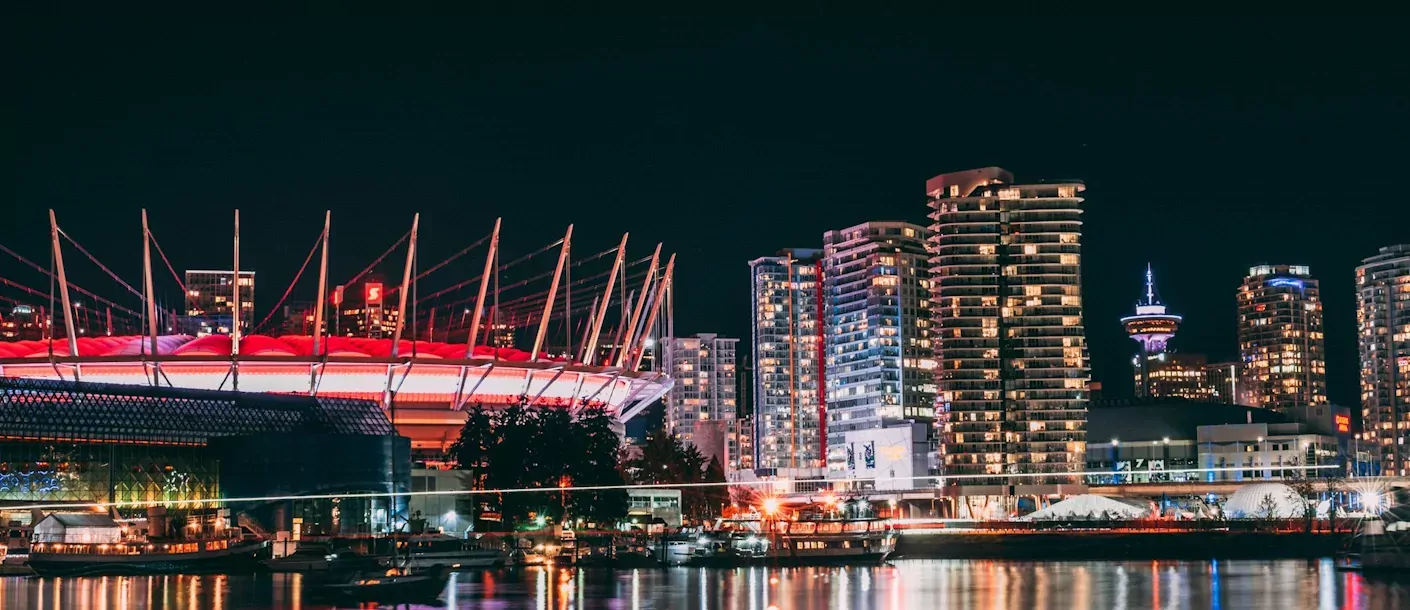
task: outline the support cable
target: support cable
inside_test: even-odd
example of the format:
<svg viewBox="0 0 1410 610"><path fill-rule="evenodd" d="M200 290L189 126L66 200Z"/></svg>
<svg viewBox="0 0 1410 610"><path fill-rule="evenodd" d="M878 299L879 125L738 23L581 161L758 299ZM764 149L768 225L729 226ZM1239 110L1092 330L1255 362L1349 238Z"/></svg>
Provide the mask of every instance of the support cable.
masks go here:
<svg viewBox="0 0 1410 610"><path fill-rule="evenodd" d="M154 234L149 229L148 236L163 262L177 283L182 292L184 301L189 305L194 303L184 282L174 268L164 253Z"/></svg>
<svg viewBox="0 0 1410 610"><path fill-rule="evenodd" d="M397 248L410 237L411 232L409 229L401 238L394 243L383 253L370 264L350 280L342 284L348 286L354 285L360 279L369 273Z"/></svg>
<svg viewBox="0 0 1410 610"><path fill-rule="evenodd" d="M141 316L138 312L127 308L95 294L71 282L67 282L68 286L78 292L93 299L97 302L134 316ZM6 253L27 265L50 277L51 282L55 280L55 276L53 272L38 265L6 247L0 244L0 250Z"/></svg>
<svg viewBox="0 0 1410 610"><path fill-rule="evenodd" d="M66 239L91 261L116 281L129 291L140 298L144 298L144 295L122 279L101 262L80 244L60 228L57 228L58 233Z"/></svg>
<svg viewBox="0 0 1410 610"><path fill-rule="evenodd" d="M319 235L305 260L297 273L281 297L260 323L252 327L251 334L257 334L262 327L267 323L279 309L288 297L321 245L324 235L321 230Z"/></svg>
<svg viewBox="0 0 1410 610"><path fill-rule="evenodd" d="M447 265L451 262L469 252L488 241L491 236L487 235L453 255L447 258L428 269L415 275L414 279L421 279L433 272ZM400 285L386 291L386 295L390 296L400 289ZM428 295L427 299L432 298L438 294Z"/></svg>

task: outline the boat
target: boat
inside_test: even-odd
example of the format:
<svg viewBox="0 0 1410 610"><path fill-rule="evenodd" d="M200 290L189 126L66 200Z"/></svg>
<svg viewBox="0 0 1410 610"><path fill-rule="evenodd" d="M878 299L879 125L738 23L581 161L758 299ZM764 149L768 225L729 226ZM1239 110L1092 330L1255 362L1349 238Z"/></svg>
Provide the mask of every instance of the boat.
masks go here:
<svg viewBox="0 0 1410 610"><path fill-rule="evenodd" d="M515 547L507 556L506 565L516 567L542 565L548 561L544 553L547 549L541 545L535 547L532 540L525 538L518 538Z"/></svg>
<svg viewBox="0 0 1410 610"><path fill-rule="evenodd" d="M576 564L579 558L579 551L576 533L570 529L563 529L558 538L558 552L551 556L551 561L558 565L572 565Z"/></svg>
<svg viewBox="0 0 1410 610"><path fill-rule="evenodd" d="M449 536L414 537L407 541L407 555L403 562L405 566L415 569L442 567L454 570L503 567L509 559L509 553L497 545L483 544L480 541Z"/></svg>
<svg viewBox="0 0 1410 610"><path fill-rule="evenodd" d="M1410 571L1410 490L1393 490L1385 494L1386 505L1382 506L1381 494L1369 494L1376 499L1369 503L1375 505L1360 523L1356 533L1349 542L1346 551L1338 556L1337 567L1341 569L1358 569L1364 571L1388 571L1399 572ZM1342 568L1341 555L1346 555L1346 568Z"/></svg>
<svg viewBox="0 0 1410 610"><path fill-rule="evenodd" d="M1350 558L1354 555L1356 568L1344 568L1368 571L1410 571L1410 521L1388 521L1381 519L1368 519L1363 522L1351 545L1352 550L1344 554L1348 556L1347 566L1351 565ZM1337 567L1341 567L1340 560Z"/></svg>
<svg viewBox="0 0 1410 610"><path fill-rule="evenodd" d="M663 565L672 566L685 565L694 558L696 545L702 540L699 534L692 532L680 532L666 535L659 539L653 549L653 554L656 560ZM703 540L708 543L708 538Z"/></svg>
<svg viewBox="0 0 1410 610"><path fill-rule="evenodd" d="M33 543L27 564L38 576L179 574L253 571L258 565L257 557L268 547L267 541L235 538L186 539L167 542L137 541L110 543Z"/></svg>
<svg viewBox="0 0 1410 610"><path fill-rule="evenodd" d="M356 573L344 579L335 579L313 584L311 593L348 601L392 603L431 602L437 600L445 590L450 574L449 568L439 567L423 570L414 570L407 568L390 568L380 573Z"/></svg>
<svg viewBox="0 0 1410 610"><path fill-rule="evenodd" d="M295 552L283 557L267 559L262 562L270 571L283 573L290 572L313 572L335 570L343 571L365 569L376 569L382 567L383 559L378 557L363 554L351 549L333 550L329 545L320 543L300 543Z"/></svg>
<svg viewBox="0 0 1410 610"><path fill-rule="evenodd" d="M895 551L895 536L887 522L877 519L810 519L806 520L725 520L713 530L703 533L697 541L689 565L737 566L742 565L855 565L883 563Z"/></svg>

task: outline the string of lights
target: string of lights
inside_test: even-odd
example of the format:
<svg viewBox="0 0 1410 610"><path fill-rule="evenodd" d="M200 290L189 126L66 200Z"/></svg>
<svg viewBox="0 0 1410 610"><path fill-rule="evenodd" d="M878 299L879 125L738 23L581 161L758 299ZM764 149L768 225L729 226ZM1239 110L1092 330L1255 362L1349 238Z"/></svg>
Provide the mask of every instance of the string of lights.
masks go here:
<svg viewBox="0 0 1410 610"><path fill-rule="evenodd" d="M626 490L732 487L785 487L794 483L792 479L773 480L580 486L487 489L475 490L446 490L293 495L199 499L126 501L114 502L80 502L46 503L6 507L14 511L69 509L77 508L92 509L156 506L180 506L185 505L337 499L382 498L394 497L484 495L514 493L567 492L584 492ZM952 480L1004 478L1015 479L1060 476L1109 476L1122 474L1107 470L1060 473L1034 473L927 475L904 477L864 477L823 480L830 484L846 484L872 482L934 480L942 483ZM1245 467L1211 467L1152 471L1163 474L1182 474L1244 471ZM1335 465L1302 466L1306 470L1336 469ZM1376 479L1381 477L1358 477L1358 481Z"/></svg>

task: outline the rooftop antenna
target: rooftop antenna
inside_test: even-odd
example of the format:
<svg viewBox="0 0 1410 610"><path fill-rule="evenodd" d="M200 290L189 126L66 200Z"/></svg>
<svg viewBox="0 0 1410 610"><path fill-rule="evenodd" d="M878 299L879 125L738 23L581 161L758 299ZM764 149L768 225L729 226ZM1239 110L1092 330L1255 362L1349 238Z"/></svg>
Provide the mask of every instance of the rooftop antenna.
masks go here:
<svg viewBox="0 0 1410 610"><path fill-rule="evenodd" d="M1152 305L1156 304L1154 298L1153 271L1150 263L1148 262L1146 274L1146 305Z"/></svg>

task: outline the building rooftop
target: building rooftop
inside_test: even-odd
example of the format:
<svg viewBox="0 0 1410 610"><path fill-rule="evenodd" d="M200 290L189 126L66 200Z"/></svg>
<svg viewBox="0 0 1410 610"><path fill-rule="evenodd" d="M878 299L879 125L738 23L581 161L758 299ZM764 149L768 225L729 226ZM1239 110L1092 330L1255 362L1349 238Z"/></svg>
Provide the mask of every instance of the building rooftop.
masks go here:
<svg viewBox="0 0 1410 610"><path fill-rule="evenodd" d="M1280 424L1296 422L1289 417L1270 410L1231 404L1200 402L1174 398L1157 398L1149 401L1114 401L1106 403L1095 403L1088 409L1087 438L1090 443L1104 443L1116 438L1123 442L1156 442L1165 438L1180 439L1195 439L1199 426L1254 423Z"/></svg>

